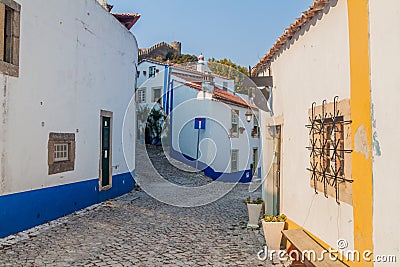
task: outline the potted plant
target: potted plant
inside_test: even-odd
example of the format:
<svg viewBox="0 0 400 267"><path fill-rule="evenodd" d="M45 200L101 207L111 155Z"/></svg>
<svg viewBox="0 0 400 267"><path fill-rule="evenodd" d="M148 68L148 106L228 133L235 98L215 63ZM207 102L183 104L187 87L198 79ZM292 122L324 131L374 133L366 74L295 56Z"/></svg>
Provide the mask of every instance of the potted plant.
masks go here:
<svg viewBox="0 0 400 267"><path fill-rule="evenodd" d="M281 241L282 237L282 232L284 228L286 219L287 219L286 215L282 214L277 216L269 215L264 215L264 217L262 221L263 229L267 247L270 249L275 250L279 250L280 248Z"/></svg>
<svg viewBox="0 0 400 267"><path fill-rule="evenodd" d="M262 208L263 200L260 198L254 199L252 200L249 196L244 202L246 205L247 203L248 214L249 220L247 226L249 228L259 228L259 225L258 225L261 212Z"/></svg>
<svg viewBox="0 0 400 267"><path fill-rule="evenodd" d="M246 130L245 129L244 127L239 127L239 130L240 134L244 134L242 133Z"/></svg>

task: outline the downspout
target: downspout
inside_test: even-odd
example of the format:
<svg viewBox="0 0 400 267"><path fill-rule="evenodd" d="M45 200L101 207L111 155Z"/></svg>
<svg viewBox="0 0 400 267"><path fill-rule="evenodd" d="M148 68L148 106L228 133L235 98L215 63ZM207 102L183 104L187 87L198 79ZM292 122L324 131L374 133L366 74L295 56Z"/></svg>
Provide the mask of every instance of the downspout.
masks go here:
<svg viewBox="0 0 400 267"><path fill-rule="evenodd" d="M272 117L274 116L273 107L273 86L268 87L270 88L269 96L269 100L268 103L269 101L270 116Z"/></svg>
<svg viewBox="0 0 400 267"><path fill-rule="evenodd" d="M166 109L167 96L168 88L167 89L168 85L169 69L169 65L165 65L164 76L163 97L163 101L162 106L167 114L168 114L168 111Z"/></svg>
<svg viewBox="0 0 400 267"><path fill-rule="evenodd" d="M168 115L169 113L170 126L169 124L170 138L170 156L173 150L172 135L173 137L172 126L173 120L172 116L173 106L173 90L174 82L173 80L167 84L170 86L169 90L168 96L169 94L170 101Z"/></svg>

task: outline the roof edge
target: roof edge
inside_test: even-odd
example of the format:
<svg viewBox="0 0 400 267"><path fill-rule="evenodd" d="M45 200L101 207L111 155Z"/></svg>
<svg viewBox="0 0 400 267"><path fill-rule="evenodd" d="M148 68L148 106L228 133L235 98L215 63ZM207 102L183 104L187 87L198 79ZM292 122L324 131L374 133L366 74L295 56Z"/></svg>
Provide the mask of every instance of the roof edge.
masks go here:
<svg viewBox="0 0 400 267"><path fill-rule="evenodd" d="M258 72L264 68L268 67L278 53L281 49L288 41L292 40L292 37L301 31L304 26L320 13L330 4L331 0L314 0L313 4L308 10L303 12L301 17L297 18L289 27L285 29L284 33L277 39L275 43L272 47L257 64L251 71L251 76L255 76Z"/></svg>

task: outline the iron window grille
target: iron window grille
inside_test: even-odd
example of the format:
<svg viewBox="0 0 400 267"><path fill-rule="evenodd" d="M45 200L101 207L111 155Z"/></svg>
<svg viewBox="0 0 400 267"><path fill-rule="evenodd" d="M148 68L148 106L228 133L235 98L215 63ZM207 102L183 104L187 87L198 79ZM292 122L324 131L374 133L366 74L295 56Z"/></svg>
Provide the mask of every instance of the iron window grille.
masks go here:
<svg viewBox="0 0 400 267"><path fill-rule="evenodd" d="M309 129L310 146L306 147L310 154L310 167L306 169L311 172L311 177L315 193L317 193L317 183L321 182L323 185L324 196L328 198L328 186L334 187L336 202L340 204L339 186L343 183L352 183L353 179L345 177L345 154L352 153L353 150L345 149L345 136L344 131L345 125L351 124L351 120L345 120L344 117L338 109L338 96L334 97L333 109L333 113L326 112L326 99L322 103L322 110L320 114L316 114L316 102L312 103L311 111L311 115L309 118L309 124L305 126Z"/></svg>

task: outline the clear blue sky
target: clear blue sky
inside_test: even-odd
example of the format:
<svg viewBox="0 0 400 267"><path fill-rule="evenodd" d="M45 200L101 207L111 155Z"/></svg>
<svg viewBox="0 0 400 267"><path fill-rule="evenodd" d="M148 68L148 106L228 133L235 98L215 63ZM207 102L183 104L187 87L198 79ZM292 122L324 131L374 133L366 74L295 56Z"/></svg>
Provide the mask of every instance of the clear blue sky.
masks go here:
<svg viewBox="0 0 400 267"><path fill-rule="evenodd" d="M245 66L254 66L258 61L269 49L286 28L312 4L313 0L176 0L108 0L109 4L114 5L113 12L124 13L139 13L143 16L131 30L136 36L140 48L146 48L164 40L169 43L176 40L182 42L182 52L196 55L203 53L206 58L214 57L218 59L227 58L238 64Z"/></svg>

